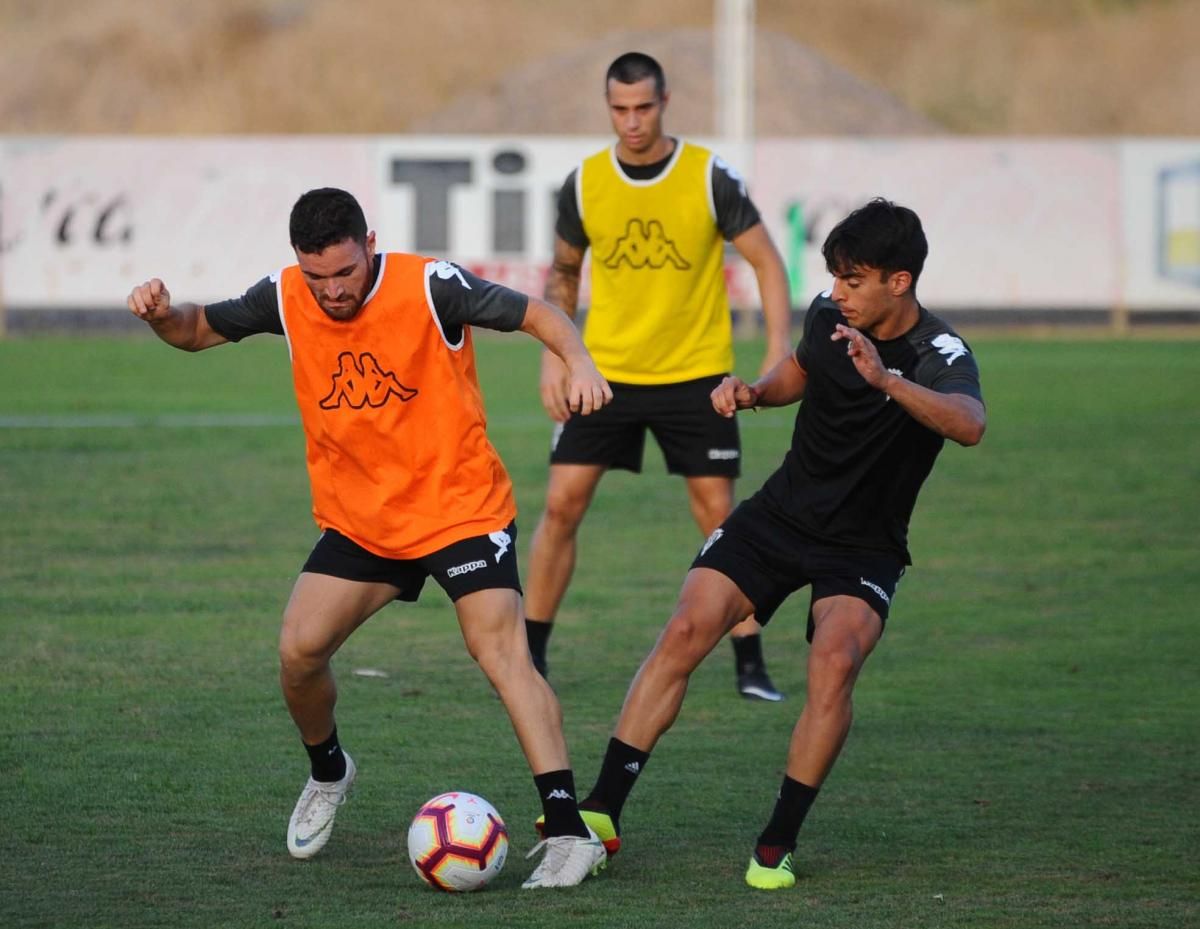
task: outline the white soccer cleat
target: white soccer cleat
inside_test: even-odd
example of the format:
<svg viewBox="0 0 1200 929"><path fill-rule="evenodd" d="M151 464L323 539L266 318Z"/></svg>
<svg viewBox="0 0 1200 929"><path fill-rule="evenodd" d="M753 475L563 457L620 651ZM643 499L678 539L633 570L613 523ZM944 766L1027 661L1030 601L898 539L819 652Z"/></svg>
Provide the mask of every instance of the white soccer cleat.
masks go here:
<svg viewBox="0 0 1200 929"><path fill-rule="evenodd" d="M545 850L544 858L521 887L528 889L576 886L590 875L595 875L606 866L607 854L603 844L589 826L588 837L560 836L543 839L525 857L532 857L540 851Z"/></svg>
<svg viewBox="0 0 1200 929"><path fill-rule="evenodd" d="M345 752L346 770L342 779L335 782L320 782L310 777L297 802L289 823L287 835L287 849L294 858L305 859L313 857L325 846L332 831L333 823L339 807L345 802L356 776L356 768L350 755Z"/></svg>

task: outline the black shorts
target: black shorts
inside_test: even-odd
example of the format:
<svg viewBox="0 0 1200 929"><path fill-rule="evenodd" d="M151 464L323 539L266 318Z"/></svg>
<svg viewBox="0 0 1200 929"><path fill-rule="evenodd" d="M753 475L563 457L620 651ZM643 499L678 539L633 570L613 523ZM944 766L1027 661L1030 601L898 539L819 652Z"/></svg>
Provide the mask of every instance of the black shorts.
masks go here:
<svg viewBox="0 0 1200 929"><path fill-rule="evenodd" d="M736 417L725 418L714 411L710 394L725 375L717 375L684 382L662 385L635 385L612 383L613 400L603 408L586 416L576 414L555 429L549 463L598 465L641 473L646 429L652 433L663 452L668 472L690 477L707 476L737 477L740 472L741 447Z"/></svg>
<svg viewBox="0 0 1200 929"><path fill-rule="evenodd" d="M742 502L707 540L691 566L714 569L731 579L754 605L756 620L765 625L789 594L809 584L812 588L808 617L807 638L811 642L814 629L811 603L832 595L848 595L865 601L886 624L892 599L905 568L904 560L897 555L839 547L815 540L783 522L757 497Z"/></svg>
<svg viewBox="0 0 1200 929"><path fill-rule="evenodd" d="M332 528L324 531L303 567L304 572L323 574L354 581L388 583L400 589L396 599L412 602L417 600L426 578L432 575L453 602L470 593L486 589L509 588L521 592L515 548L516 527L514 521L503 530L465 539L430 554L411 560L390 559L372 553Z"/></svg>

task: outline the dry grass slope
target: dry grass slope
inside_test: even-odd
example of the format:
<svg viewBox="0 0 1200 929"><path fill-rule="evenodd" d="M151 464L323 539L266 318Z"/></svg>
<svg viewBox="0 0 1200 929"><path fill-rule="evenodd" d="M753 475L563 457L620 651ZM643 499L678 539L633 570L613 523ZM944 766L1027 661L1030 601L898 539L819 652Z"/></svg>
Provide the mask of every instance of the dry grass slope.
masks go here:
<svg viewBox="0 0 1200 929"><path fill-rule="evenodd" d="M677 91L672 126L687 132L711 131L711 0L613 0L600 6L555 0L409 0L233 0L204 4L186 0L93 0L0 0L0 133L378 133L416 131L604 132L603 113L592 98L610 54L632 45L660 51ZM1200 134L1200 3L1178 0L758 0L757 124L762 134L899 133L927 130L985 134Z"/></svg>

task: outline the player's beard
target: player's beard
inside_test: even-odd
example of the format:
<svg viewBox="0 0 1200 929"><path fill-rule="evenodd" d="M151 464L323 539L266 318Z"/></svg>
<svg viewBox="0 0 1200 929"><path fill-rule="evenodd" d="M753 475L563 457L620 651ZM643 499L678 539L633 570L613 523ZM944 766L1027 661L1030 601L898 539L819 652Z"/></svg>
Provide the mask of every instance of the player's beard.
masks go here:
<svg viewBox="0 0 1200 929"><path fill-rule="evenodd" d="M345 301L340 301L335 304L325 300L319 301L321 307L328 317L336 321L347 321L355 317L361 309L365 297L365 293L349 298Z"/></svg>

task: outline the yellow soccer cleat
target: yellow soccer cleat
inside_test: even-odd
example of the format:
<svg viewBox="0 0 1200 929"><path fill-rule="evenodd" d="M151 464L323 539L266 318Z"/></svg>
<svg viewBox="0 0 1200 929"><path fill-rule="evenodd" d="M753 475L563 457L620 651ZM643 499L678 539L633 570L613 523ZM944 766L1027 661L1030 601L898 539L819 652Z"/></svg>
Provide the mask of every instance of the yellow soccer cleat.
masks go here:
<svg viewBox="0 0 1200 929"><path fill-rule="evenodd" d="M796 884L796 877L793 868L792 853L785 854L776 867L772 868L767 867L759 862L756 856L752 855L745 877L746 883L753 888L763 890L773 890L790 888Z"/></svg>

